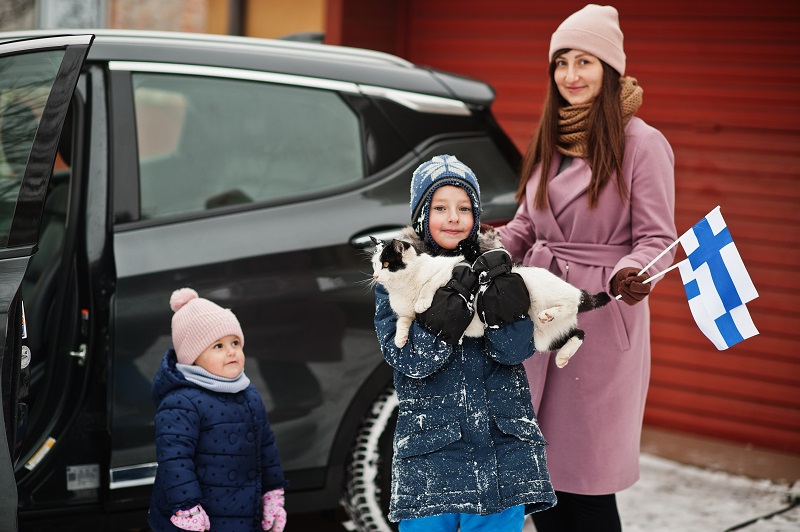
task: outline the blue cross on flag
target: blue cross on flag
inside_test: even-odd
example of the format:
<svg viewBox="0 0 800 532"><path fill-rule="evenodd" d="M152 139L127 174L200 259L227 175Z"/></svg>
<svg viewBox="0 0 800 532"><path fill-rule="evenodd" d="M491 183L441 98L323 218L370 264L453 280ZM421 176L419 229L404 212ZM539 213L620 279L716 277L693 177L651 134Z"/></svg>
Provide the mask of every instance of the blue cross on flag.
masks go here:
<svg viewBox="0 0 800 532"><path fill-rule="evenodd" d="M744 265L718 206L679 238L688 258L678 265L693 317L701 330L719 350L723 350L743 340L758 334L745 304L759 296Z"/></svg>

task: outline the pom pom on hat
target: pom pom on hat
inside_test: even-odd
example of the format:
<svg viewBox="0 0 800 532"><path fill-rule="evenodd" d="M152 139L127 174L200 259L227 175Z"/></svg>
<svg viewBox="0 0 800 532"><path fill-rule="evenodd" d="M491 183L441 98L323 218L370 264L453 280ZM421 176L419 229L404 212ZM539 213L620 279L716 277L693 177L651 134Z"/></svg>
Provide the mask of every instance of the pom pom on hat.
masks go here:
<svg viewBox="0 0 800 532"><path fill-rule="evenodd" d="M193 364L199 355L216 341L226 336L231 335L237 336L244 346L244 336L238 320L232 312L204 298L200 298L197 292L190 288L181 288L173 292L170 298L170 307L174 313L172 320L172 339L178 362L189 365Z"/></svg>
<svg viewBox="0 0 800 532"><path fill-rule="evenodd" d="M549 55L549 61L553 61L555 52L564 49L575 49L587 52L599 58L617 71L621 76L625 74L626 58L623 47L623 35L619 23L618 11L613 6L603 6L595 4L590 4L566 18L551 36Z"/></svg>
<svg viewBox="0 0 800 532"><path fill-rule="evenodd" d="M170 307L174 313L176 312L190 301L199 298L198 292L190 288L182 288L174 291L170 298Z"/></svg>

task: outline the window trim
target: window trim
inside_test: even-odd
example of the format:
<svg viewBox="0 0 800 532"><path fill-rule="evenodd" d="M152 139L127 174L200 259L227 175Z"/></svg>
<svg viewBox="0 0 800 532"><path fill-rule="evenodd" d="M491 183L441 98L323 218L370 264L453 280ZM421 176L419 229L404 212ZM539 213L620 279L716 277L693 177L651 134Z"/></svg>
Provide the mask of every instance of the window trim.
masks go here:
<svg viewBox="0 0 800 532"><path fill-rule="evenodd" d="M187 75L256 81L313 88L385 98L418 112L425 113L467 116L473 114L465 103L459 100L389 88L321 78L233 68L171 63L128 61L110 61L108 65L110 71L142 72Z"/></svg>
<svg viewBox="0 0 800 532"><path fill-rule="evenodd" d="M315 88L343 92L359 93L358 86L354 83L275 73L233 68L169 63L162 63L127 61L109 61L109 70L187 75L266 82Z"/></svg>
<svg viewBox="0 0 800 532"><path fill-rule="evenodd" d="M3 50L1 55L8 55L15 53L33 50L43 51L49 48L61 48L72 45L89 45L92 41L94 36L90 34L85 34L81 35L73 35L43 38L29 38L16 41L7 41L3 42Z"/></svg>

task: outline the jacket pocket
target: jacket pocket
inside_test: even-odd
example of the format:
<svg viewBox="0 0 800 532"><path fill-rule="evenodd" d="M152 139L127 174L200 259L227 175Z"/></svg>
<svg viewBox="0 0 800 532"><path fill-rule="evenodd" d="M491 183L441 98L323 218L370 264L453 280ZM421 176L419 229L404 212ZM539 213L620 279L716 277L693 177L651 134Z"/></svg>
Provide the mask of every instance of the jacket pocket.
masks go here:
<svg viewBox="0 0 800 532"><path fill-rule="evenodd" d="M630 342L624 320L620 310L620 305L614 304L610 304L605 307L610 311L611 317L614 324L614 329L616 332L618 344L622 351L627 351L630 347Z"/></svg>
<svg viewBox="0 0 800 532"><path fill-rule="evenodd" d="M548 445L543 436L539 427L535 420L531 420L524 418L512 418L496 417L495 422L498 428L504 433L515 437L521 440L540 445Z"/></svg>
<svg viewBox="0 0 800 532"><path fill-rule="evenodd" d="M461 431L458 423L440 426L420 431L410 433L402 436L398 435L396 441L395 456L399 458L405 458L427 454L441 449L450 444L457 441L461 438Z"/></svg>

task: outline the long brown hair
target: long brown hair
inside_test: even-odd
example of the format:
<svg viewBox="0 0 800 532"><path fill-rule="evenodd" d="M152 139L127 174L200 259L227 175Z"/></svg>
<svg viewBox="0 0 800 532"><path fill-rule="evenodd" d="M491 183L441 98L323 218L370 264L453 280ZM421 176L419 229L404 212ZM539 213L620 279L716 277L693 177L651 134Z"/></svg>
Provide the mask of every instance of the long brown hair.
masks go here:
<svg viewBox="0 0 800 532"><path fill-rule="evenodd" d="M600 193L615 172L618 192L622 201L627 198L628 192L622 173L622 165L625 143L624 127L620 102L620 74L601 60L603 71L603 80L601 89L591 106L588 123L588 160L592 173L589 189L589 208L596 207ZM547 207L547 182L558 138L559 107L570 105L560 94L554 79L555 61L551 61L549 68L549 81L539 124L523 159L519 185L515 198L519 201L525 197L526 186L535 166L541 162L541 176L534 202L534 208L541 210ZM557 57L569 50L559 50L552 56Z"/></svg>

